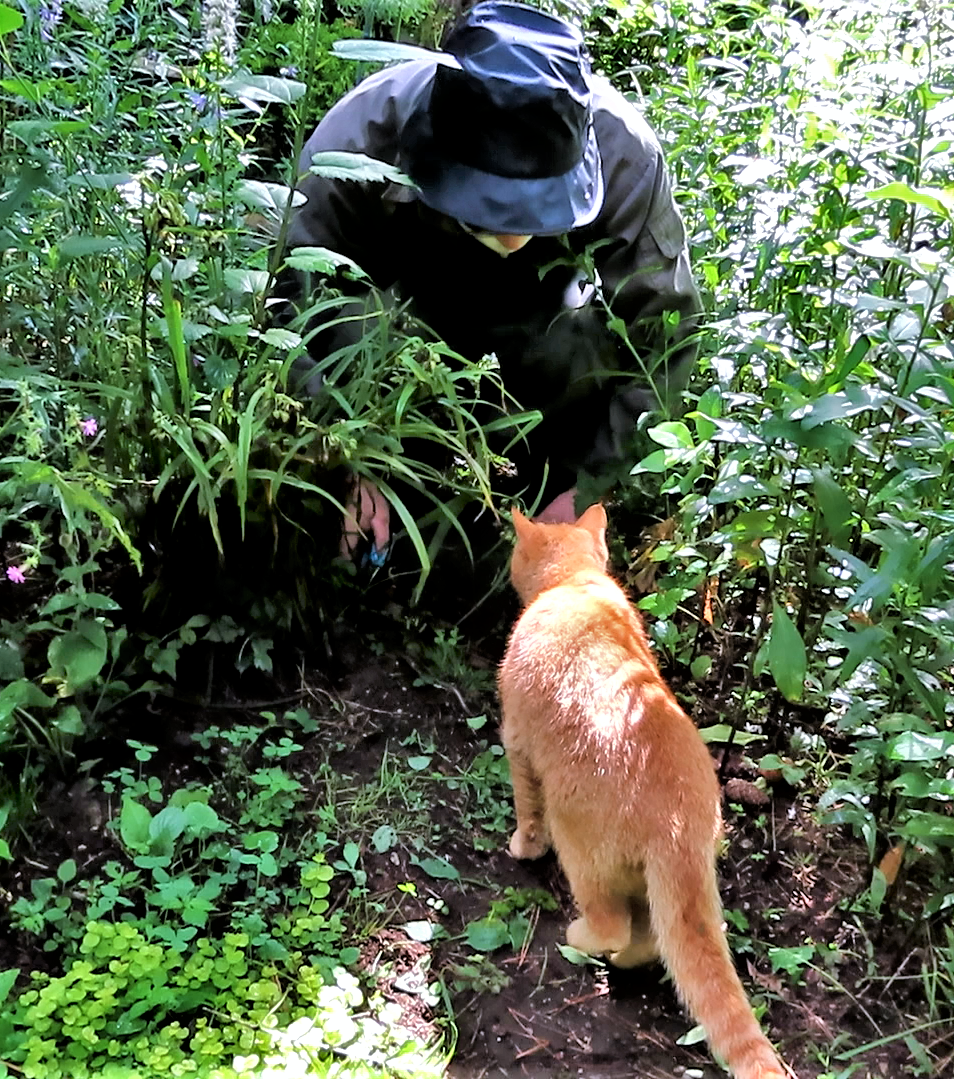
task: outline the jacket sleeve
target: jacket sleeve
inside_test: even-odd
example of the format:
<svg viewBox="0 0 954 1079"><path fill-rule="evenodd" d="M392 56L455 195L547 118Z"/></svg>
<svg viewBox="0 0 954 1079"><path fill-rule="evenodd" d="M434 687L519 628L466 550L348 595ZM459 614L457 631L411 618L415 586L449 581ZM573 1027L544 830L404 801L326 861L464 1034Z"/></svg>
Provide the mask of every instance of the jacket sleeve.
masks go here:
<svg viewBox="0 0 954 1079"><path fill-rule="evenodd" d="M408 197L408 190L382 183L369 183L320 177L309 171L314 153L336 150L358 153L392 164L398 159L397 139L409 95L421 81L430 77L428 65L415 62L384 70L364 80L327 113L304 147L300 158L298 190L307 200L292 216L285 247L289 251L299 247L325 247L354 261L378 290L388 289L397 277L397 254L387 242L389 213L395 201ZM380 302L371 296L370 284L352 280L338 280L341 290L354 296L340 311L318 315L307 321L303 332L310 335L307 354L294 363L292 378L314 395L321 384L310 372L316 361L334 350L357 342L364 332L364 316L374 317ZM277 293L289 302L279 317L288 322L298 312L305 311L316 297L318 281L310 272L286 268L279 277ZM336 324L317 333L319 324L332 320Z"/></svg>
<svg viewBox="0 0 954 1079"><path fill-rule="evenodd" d="M636 423L642 412L674 410L687 381L696 355L695 333L702 305L691 274L685 228L673 198L670 179L658 140L635 107L607 85L598 98L597 131L604 171L605 201L599 224L603 243L594 249L594 261L612 317L610 325L617 369L626 376L617 378L618 388L609 395L607 411L583 467L593 475L606 474L610 482L628 471L633 462Z"/></svg>

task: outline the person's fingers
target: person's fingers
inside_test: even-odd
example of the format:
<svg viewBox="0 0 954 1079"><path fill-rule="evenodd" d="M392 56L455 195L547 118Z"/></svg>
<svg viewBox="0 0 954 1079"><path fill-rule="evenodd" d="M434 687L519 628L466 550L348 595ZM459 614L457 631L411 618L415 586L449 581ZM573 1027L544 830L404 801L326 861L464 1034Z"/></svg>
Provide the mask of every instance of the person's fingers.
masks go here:
<svg viewBox="0 0 954 1079"><path fill-rule="evenodd" d="M353 557L361 540L370 532L376 550L384 553L390 541L390 507L373 482L356 476L345 501L342 536L339 547L340 555L347 558Z"/></svg>
<svg viewBox="0 0 954 1079"><path fill-rule="evenodd" d="M339 546L339 552L342 557L349 558L353 557L362 536L361 523L361 500L362 494L360 477L355 479L345 500L341 540Z"/></svg>

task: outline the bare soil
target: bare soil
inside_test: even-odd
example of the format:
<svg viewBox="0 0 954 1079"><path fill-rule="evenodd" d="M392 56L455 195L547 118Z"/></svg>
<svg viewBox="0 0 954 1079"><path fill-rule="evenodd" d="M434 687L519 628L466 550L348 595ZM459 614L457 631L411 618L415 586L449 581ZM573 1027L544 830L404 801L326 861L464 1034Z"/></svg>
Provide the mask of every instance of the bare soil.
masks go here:
<svg viewBox="0 0 954 1079"><path fill-rule="evenodd" d="M510 818L489 825L493 812L474 804L475 790L435 781L433 802L417 811L423 846L403 842L381 855L362 836L362 861L371 894L387 915L361 934L359 968L401 1007L406 1026L423 1035L449 1035L443 1008L423 991L440 976L450 998L457 1044L450 1079L482 1079L494 1076L606 1079L628 1076L712 1079L720 1075L704 1044L676 1044L692 1028L660 966L628 973L569 962L558 949L574 910L566 884L552 855L532 864L517 864L506 852ZM766 796L751 783L758 775L737 750L724 769L733 796L726 801L727 851L720 868L725 909L744 914L747 925L733 934L736 961L748 990L764 1013L762 1023L799 1079L814 1079L821 1074L890 1077L921 1073L902 1033L925 1022L928 1012L918 974L924 957L924 935L914 917L920 908L916 880L890 897L885 919L864 914L856 901L870 879L866 853L849 834L819 826L812 811L818 793L777 784ZM374 655L354 639L339 655L333 683L322 671L307 671L280 703L301 701L320 719L320 730L307 741L303 772L314 774L325 759L354 786L378 782L386 756L398 769L422 747L433 747L430 770L449 779L466 770L497 736L493 693L420 685L419 665L399 643ZM77 783L55 789L44 808L48 824L31 853L3 874L8 902L28 889L31 875L48 875L64 857L75 857L83 873L119 851L103 828L104 807L94 788ZM193 766L188 730L242 719L242 702L234 699L212 712L157 700L148 719L115 734L159 741L166 775L180 783ZM527 908L532 931L521 948L503 946L479 958L463 937L468 925L483 918L508 889L540 889L556 898L556 909ZM934 1026L919 1035L940 1076L954 1075L954 1027ZM51 959L26 939L5 934L0 951L4 966L47 968ZM772 971L766 949L795 947L814 942L811 964L794 975ZM417 919L441 923L445 935L434 943L413 940L404 926ZM460 879L436 879L419 865L424 853L447 859ZM491 671L503 642L491 636L471 656L474 666ZM697 706L698 717L709 723L720 708L714 698ZM484 713L489 719L478 731L466 720ZM413 881L416 895L397 887Z"/></svg>

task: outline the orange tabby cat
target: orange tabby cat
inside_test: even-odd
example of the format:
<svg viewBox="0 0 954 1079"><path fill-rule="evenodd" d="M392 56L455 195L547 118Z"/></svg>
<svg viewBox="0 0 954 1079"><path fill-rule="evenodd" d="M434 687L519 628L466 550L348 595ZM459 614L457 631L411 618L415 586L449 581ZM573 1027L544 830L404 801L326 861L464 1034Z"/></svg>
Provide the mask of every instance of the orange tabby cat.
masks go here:
<svg viewBox="0 0 954 1079"><path fill-rule="evenodd" d="M709 753L697 731L664 682L652 657L639 615L606 571L605 510L594 504L573 525L536 523L513 511L517 539L510 575L525 608L513 631L499 674L503 739L511 769L517 826L509 847L516 859L537 858L554 846L582 915L568 926L567 941L574 948L626 968L662 957L691 1013L704 1027L712 1049L739 1079L784 1079L785 1070L757 1023L729 956L715 874L716 843L721 831L720 792Z"/></svg>

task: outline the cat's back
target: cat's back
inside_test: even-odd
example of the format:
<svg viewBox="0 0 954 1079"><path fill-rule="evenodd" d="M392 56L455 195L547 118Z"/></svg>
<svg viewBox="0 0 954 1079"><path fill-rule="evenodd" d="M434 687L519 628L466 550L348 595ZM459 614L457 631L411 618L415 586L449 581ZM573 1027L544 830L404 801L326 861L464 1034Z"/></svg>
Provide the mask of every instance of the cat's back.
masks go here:
<svg viewBox="0 0 954 1079"><path fill-rule="evenodd" d="M655 668L639 616L618 584L606 574L587 570L542 593L526 608L514 628L502 670L503 677L541 688L556 681L565 683L584 678L592 682L633 664Z"/></svg>

